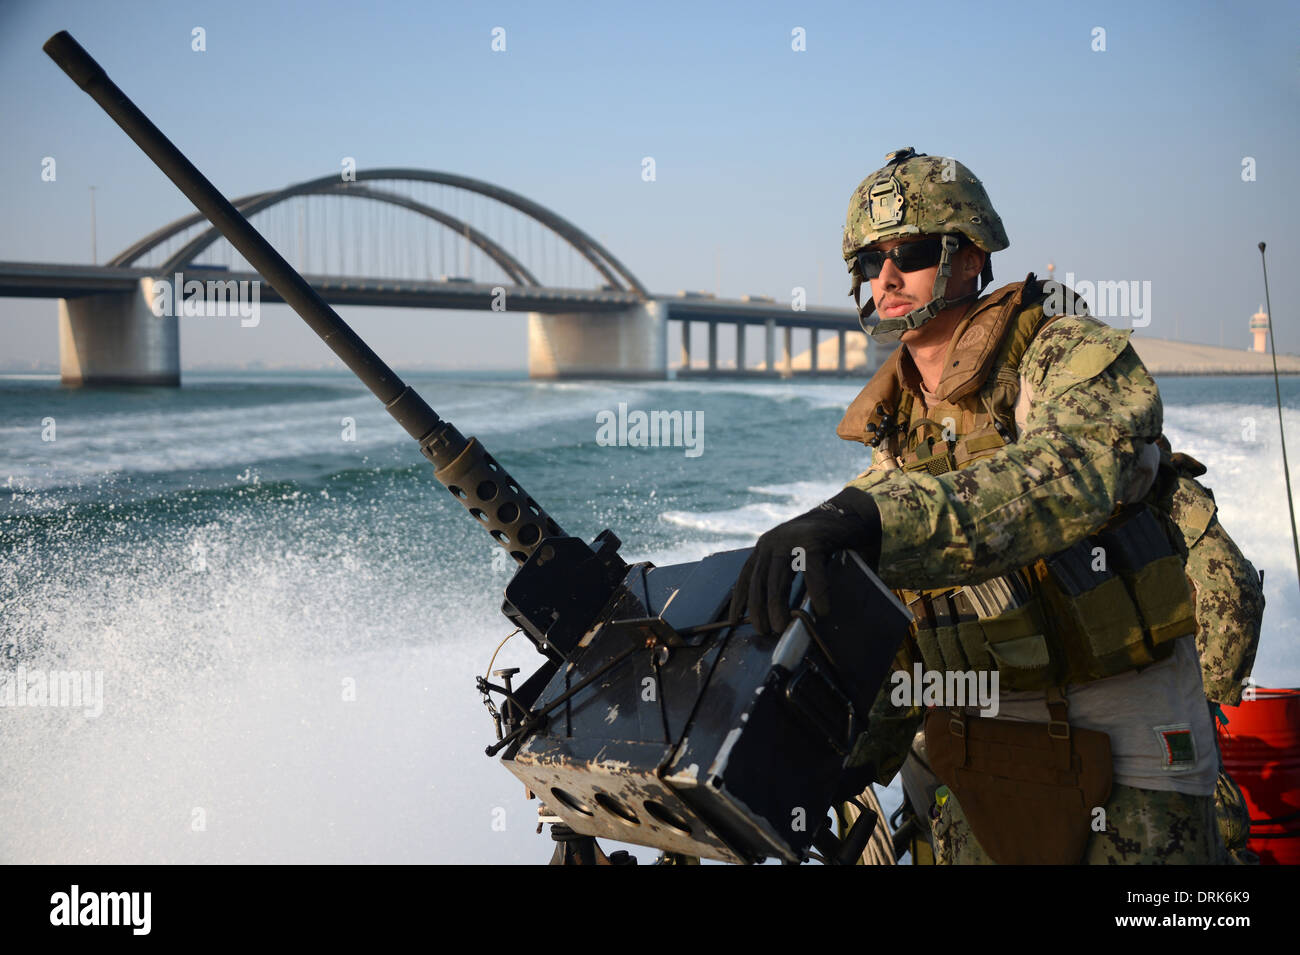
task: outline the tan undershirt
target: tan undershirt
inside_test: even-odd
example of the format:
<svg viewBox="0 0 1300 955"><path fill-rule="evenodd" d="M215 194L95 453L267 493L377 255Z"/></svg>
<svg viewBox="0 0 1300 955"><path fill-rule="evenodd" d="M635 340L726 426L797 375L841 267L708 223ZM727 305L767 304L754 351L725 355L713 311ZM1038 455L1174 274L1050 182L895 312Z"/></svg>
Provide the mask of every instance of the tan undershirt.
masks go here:
<svg viewBox="0 0 1300 955"><path fill-rule="evenodd" d="M1068 720L1072 726L1103 731L1110 736L1116 783L1142 789L1170 790L1192 795L1213 795L1218 772L1217 743L1204 692L1200 662L1193 636L1176 639L1174 653L1168 658L1143 669L1067 688ZM1048 718L1043 692L1002 692L998 718L1044 723ZM1189 761L1176 759L1182 747L1170 741L1179 733L1189 733L1193 758Z"/></svg>

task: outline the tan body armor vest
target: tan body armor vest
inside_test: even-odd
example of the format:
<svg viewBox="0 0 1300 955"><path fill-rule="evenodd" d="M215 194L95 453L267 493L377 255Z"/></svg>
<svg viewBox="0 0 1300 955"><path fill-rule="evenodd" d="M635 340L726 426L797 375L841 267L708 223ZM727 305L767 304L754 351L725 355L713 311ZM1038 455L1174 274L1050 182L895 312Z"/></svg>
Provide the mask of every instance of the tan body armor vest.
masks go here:
<svg viewBox="0 0 1300 955"><path fill-rule="evenodd" d="M1171 655L1174 639L1196 632L1192 595L1185 574L1186 547L1177 529L1151 492L1144 501L1119 508L1107 523L1081 542L1011 573L978 584L898 593L916 616L913 635L898 662L909 669L918 654L928 669L947 671L997 670L1003 690L1030 690L1089 682L1154 663ZM955 329L933 404L925 408L918 372L900 346L851 405L838 429L839 436L871 444L902 468L937 475L964 468L1017 440L1015 408L1020 391L1020 362L1035 336L1053 319L1044 315L1042 285L1031 275L1023 282L1005 286L975 304Z"/></svg>

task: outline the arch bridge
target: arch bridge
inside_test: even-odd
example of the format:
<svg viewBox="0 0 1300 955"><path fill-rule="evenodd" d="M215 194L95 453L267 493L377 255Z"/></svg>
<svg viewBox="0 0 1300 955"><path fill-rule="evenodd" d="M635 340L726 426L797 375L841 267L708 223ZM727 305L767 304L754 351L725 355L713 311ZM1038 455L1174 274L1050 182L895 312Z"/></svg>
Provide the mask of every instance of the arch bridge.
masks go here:
<svg viewBox="0 0 1300 955"><path fill-rule="evenodd" d="M732 302L697 293L655 297L602 243L549 208L502 187L463 175L411 168L383 168L326 176L231 201L331 305L393 306L527 312L530 374L535 377L603 377L662 378L670 376L668 336L670 319L681 325L681 374L787 375L794 372L792 334L806 328L810 345L817 347L819 330L838 332L838 356L817 361L826 348L811 347L807 372L847 372L846 334L858 329L852 311L793 307L757 297ZM240 296L254 295L256 305L280 300L206 218L196 212L160 227L111 258L103 267L0 263L0 294L59 296L60 358L65 383L179 383L179 321L191 289L204 292L208 308L249 308ZM736 325L735 356L729 367L719 357L718 325ZM757 329L765 345L765 360L759 367L748 363L746 343ZM692 362L692 341L701 325L706 334L705 360ZM776 329L784 330L784 362L776 363Z"/></svg>

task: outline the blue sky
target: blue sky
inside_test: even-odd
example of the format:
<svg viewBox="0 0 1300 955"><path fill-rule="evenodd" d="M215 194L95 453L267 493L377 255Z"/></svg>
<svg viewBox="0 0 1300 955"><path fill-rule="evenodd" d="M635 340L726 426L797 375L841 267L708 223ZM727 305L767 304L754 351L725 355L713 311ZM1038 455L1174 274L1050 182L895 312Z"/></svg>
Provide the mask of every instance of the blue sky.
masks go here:
<svg viewBox="0 0 1300 955"><path fill-rule="evenodd" d="M1012 239L1011 248L993 258L997 284L1056 262L1059 276L1152 282L1152 335L1246 346L1248 318L1263 297L1256 242L1267 239L1279 349L1300 353L1294 308L1300 289L1300 217L1297 53L1300 5L1268 2L1232 7L1209 3L645 4L80 2L0 0L0 260L90 261L88 186L96 185L100 261L190 208L184 198L39 48L49 34L68 28L166 134L228 195L259 191L338 171L341 156L355 156L361 167L418 166L475 176L523 193L598 236L655 293L702 287L788 299L792 286L818 287L833 305L848 288L838 246L847 201L857 183L899 145L959 158L983 179ZM485 359L472 326L455 327L443 314L351 310L344 312L385 356L418 355L454 363L523 366L526 347L523 316L481 316L501 344ZM286 314L250 333L232 326L182 326L183 357L318 361L326 353ZM0 299L0 360L56 359L54 301ZM57 182L40 181L44 156L58 159ZM491 51L491 30L506 28L506 52ZM191 51L193 27L206 30L207 52ZM1255 158L1257 180L1242 182L1242 158ZM640 178L645 155L656 161L656 181ZM790 49L795 27L806 30L806 51ZM1106 51L1092 50L1095 27L1105 28Z"/></svg>

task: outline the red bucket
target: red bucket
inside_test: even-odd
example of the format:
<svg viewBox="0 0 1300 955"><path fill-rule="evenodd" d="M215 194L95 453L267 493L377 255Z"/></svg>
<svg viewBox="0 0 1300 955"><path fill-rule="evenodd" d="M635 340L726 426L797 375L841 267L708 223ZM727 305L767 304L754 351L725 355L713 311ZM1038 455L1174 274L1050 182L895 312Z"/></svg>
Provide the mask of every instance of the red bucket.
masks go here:
<svg viewBox="0 0 1300 955"><path fill-rule="evenodd" d="M1223 706L1229 725L1219 727L1219 740L1224 767L1243 792L1251 817L1249 848L1256 853L1264 864L1300 864L1300 689L1272 689L1254 688L1254 700L1243 700L1239 706Z"/></svg>

